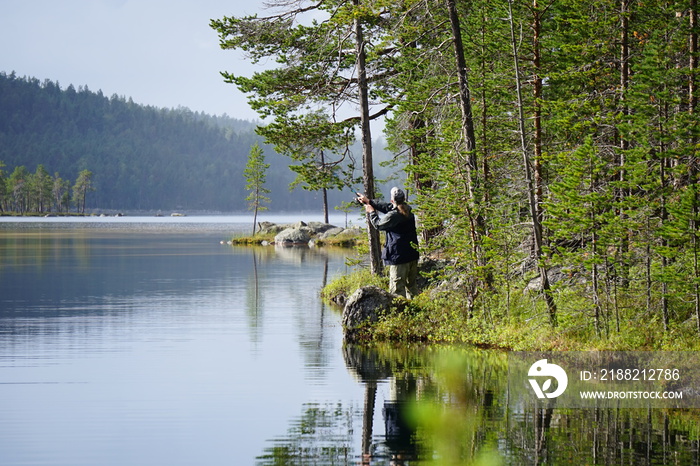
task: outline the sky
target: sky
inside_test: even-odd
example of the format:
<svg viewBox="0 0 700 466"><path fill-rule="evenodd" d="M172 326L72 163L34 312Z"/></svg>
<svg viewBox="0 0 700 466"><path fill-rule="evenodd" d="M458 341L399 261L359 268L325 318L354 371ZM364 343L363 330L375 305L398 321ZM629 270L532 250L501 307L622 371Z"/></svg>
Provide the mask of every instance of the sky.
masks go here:
<svg viewBox="0 0 700 466"><path fill-rule="evenodd" d="M100 90L108 97L117 94L140 104L164 108L187 107L193 111L257 121L258 115L249 108L246 97L232 84L225 83L218 72L226 71L249 76L261 67L248 63L241 51L221 50L217 33L209 25L210 19L265 13L262 0L0 0L0 71L60 83L60 88L86 86L93 92Z"/></svg>

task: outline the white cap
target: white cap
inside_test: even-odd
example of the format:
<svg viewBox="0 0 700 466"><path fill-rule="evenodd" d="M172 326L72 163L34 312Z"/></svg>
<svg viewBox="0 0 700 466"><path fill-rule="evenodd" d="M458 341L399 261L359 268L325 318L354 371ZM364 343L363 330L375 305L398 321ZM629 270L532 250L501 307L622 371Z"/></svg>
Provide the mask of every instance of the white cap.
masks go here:
<svg viewBox="0 0 700 466"><path fill-rule="evenodd" d="M393 187L391 190L391 200L395 201L396 203L400 203L405 202L406 197L404 191L397 187Z"/></svg>

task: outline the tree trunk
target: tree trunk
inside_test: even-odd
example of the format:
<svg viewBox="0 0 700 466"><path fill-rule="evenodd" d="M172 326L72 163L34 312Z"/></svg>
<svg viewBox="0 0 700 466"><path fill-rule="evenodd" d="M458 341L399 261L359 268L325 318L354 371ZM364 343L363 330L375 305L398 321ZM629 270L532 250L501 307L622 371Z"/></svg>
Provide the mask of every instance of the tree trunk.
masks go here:
<svg viewBox="0 0 700 466"><path fill-rule="evenodd" d="M524 168L531 216L533 224L533 228L535 241L535 257L538 263L538 267L541 279L542 289L549 313L550 322L553 327L557 325L557 308L551 293L549 280L546 267L541 263L542 249L542 230L540 218L537 207L535 193L535 187L533 182L526 142L525 127L525 122L517 46L515 35L513 14L512 13L512 0L509 0L509 19L514 60L515 73L517 97L519 116L519 128Z"/></svg>
<svg viewBox="0 0 700 466"><path fill-rule="evenodd" d="M324 212L324 221L327 225L329 222L329 210L328 199L327 188L323 187L325 188L322 188L323 208Z"/></svg>
<svg viewBox="0 0 700 466"><path fill-rule="evenodd" d="M461 122L462 138L466 155L466 180L469 197L469 202L466 207L466 214L470 222L470 226L473 252L477 266L485 272L485 284L490 287L492 283L491 274L486 270L487 262L483 254L481 242L486 230L485 221L481 213L480 204L480 195L478 169L478 163L476 153L476 140L467 72L467 68L459 18L455 0L445 0L451 25L458 74L459 94L459 101L462 121Z"/></svg>
<svg viewBox="0 0 700 466"><path fill-rule="evenodd" d="M329 210L328 201L327 188L324 186L322 189L323 211L324 211L324 221L327 225L329 222ZM325 158L324 151L320 151L320 155L321 169L325 171L326 169Z"/></svg>
<svg viewBox="0 0 700 466"><path fill-rule="evenodd" d="M666 176L665 171L666 157L662 157L660 161L660 175L661 195L660 218L662 228L667 222L668 214L666 204ZM665 276L662 281L662 290L661 303L662 319L665 332L668 332L670 322L668 304L668 284ZM664 253L668 246L668 240L662 236L661 241L661 245L664 251L661 255L661 268L664 275L668 266L668 259Z"/></svg>
<svg viewBox="0 0 700 466"><path fill-rule="evenodd" d="M542 160L542 112L540 100L542 97L541 56L540 42L541 30L541 16L538 10L538 1L533 0L533 63L534 69L533 86L534 108L533 117L534 129L533 140L534 152L533 156L534 168L534 190L536 211L541 223L542 219L543 185Z"/></svg>
<svg viewBox="0 0 700 466"><path fill-rule="evenodd" d="M630 78L630 54L629 31L629 8L630 0L621 0L621 27L620 50L620 104L622 116L626 120L630 112L627 102L627 94ZM620 152L618 162L619 171L618 178L620 186L615 189L615 200L620 204L629 194L629 190L624 187L626 175L625 170L625 152L629 149L630 143L624 136L619 136L619 146ZM624 231L618 245L619 263L619 274L623 288L629 287L629 266L627 258L630 247L629 232ZM624 209L617 207L617 213L623 225L627 220Z"/></svg>
<svg viewBox="0 0 700 466"><path fill-rule="evenodd" d="M360 109L361 134L363 153L363 180L365 195L371 199L375 198L375 192L373 168L372 141L370 127L370 114L368 92L368 84L366 74L366 57L363 30L360 18L356 16L354 20L356 47L356 57L359 93ZM379 233L372 225L369 218L369 212L366 216L368 233L370 260L370 269L373 274L380 274L382 270ZM360 0L353 0L353 4L358 8L360 4Z"/></svg>
<svg viewBox="0 0 700 466"><path fill-rule="evenodd" d="M476 174L478 168L476 155L475 151L476 147L476 142L472 112L468 82L466 60L464 54L459 17L456 8L455 0L446 0L453 36L453 41L457 65L459 85L459 100L462 119L461 129L467 157L468 178L471 199L476 200L476 193L478 186L478 178Z"/></svg>
<svg viewBox="0 0 700 466"><path fill-rule="evenodd" d="M258 209L257 204L254 209L254 213L253 228L252 232L253 236L255 235L256 231L257 221Z"/></svg>
<svg viewBox="0 0 700 466"><path fill-rule="evenodd" d="M693 115L697 106L697 79L696 74L698 66L698 38L697 29L698 25L697 20L697 0L690 0L690 12L689 10L690 19L689 56L690 54L689 69L689 110Z"/></svg>

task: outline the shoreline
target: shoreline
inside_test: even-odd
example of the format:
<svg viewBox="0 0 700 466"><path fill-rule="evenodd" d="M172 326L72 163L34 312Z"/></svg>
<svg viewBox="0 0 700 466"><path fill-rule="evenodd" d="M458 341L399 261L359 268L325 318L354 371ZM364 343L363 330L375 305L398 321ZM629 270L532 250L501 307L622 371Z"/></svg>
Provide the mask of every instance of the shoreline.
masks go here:
<svg viewBox="0 0 700 466"><path fill-rule="evenodd" d="M581 300L578 289L560 287L553 296L562 310L562 318L557 328L549 325L547 309L539 296L524 291L499 289L484 294L472 316L468 315L466 297L458 291L441 291L433 285L428 285L415 300L398 302L380 316L376 323L364 325L357 341L362 344L419 342L431 345L467 345L480 348L519 351L700 351L700 341L693 318L674 324L665 332L657 317L638 312L635 319L621 320L619 332L614 321L608 321L601 332L596 332L587 313L576 309ZM372 277L366 269L337 278L322 289L321 296L336 306L361 286L374 285L387 290L385 277ZM628 300L626 307L629 314L633 314L637 303Z"/></svg>

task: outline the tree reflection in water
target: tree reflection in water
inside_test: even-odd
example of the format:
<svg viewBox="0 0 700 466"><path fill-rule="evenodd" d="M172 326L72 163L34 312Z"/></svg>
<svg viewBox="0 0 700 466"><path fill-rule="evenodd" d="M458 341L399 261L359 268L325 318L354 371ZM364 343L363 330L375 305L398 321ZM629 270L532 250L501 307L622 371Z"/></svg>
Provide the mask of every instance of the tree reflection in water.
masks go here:
<svg viewBox="0 0 700 466"><path fill-rule="evenodd" d="M285 437L273 440L259 460L259 464L378 465L482 465L633 464L637 465L700 464L699 420L700 414L697 410L627 409L562 409L552 400L543 403L516 401L518 388L507 385L507 356L504 352L469 349L382 346L366 347L347 345L343 349L346 366L364 388L363 403L305 404L301 417L293 422ZM378 387L384 384L391 388L381 408L382 426L374 425ZM361 420L362 433L355 431Z"/></svg>

